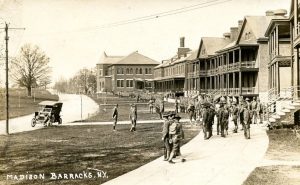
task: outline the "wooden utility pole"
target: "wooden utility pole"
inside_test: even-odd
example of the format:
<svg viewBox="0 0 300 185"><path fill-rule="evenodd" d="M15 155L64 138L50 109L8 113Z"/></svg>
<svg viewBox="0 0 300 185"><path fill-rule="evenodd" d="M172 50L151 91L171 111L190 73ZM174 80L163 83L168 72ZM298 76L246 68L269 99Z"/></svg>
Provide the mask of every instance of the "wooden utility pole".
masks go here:
<svg viewBox="0 0 300 185"><path fill-rule="evenodd" d="M0 28L0 29L4 29L5 31L5 39L6 47L5 51L6 55L6 134L9 134L9 88L8 71L9 71L8 66L8 39L9 41L8 30L11 29L20 29L25 30L25 28L9 28L8 23L5 23L5 28Z"/></svg>

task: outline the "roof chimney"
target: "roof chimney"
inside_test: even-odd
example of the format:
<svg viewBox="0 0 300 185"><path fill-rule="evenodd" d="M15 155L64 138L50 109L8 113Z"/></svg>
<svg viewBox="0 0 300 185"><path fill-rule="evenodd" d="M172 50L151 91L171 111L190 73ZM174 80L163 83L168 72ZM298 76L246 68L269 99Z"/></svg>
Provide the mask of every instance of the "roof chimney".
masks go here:
<svg viewBox="0 0 300 185"><path fill-rule="evenodd" d="M232 27L230 28L231 36L231 40L233 41L237 39L238 35L238 27Z"/></svg>
<svg viewBox="0 0 300 185"><path fill-rule="evenodd" d="M185 37L181 37L180 40L180 47L183 47L181 48L185 47Z"/></svg>
<svg viewBox="0 0 300 185"><path fill-rule="evenodd" d="M287 14L287 10L283 9L276 9L278 10L274 10L273 13L275 16L285 16Z"/></svg>
<svg viewBox="0 0 300 185"><path fill-rule="evenodd" d="M224 33L223 35L225 39L230 39L231 37L231 33Z"/></svg>
<svg viewBox="0 0 300 185"><path fill-rule="evenodd" d="M267 12L266 10L266 16L274 16L274 12L272 10L268 10Z"/></svg>
<svg viewBox="0 0 300 185"><path fill-rule="evenodd" d="M238 23L238 31L239 33L239 29L240 31L243 23L243 20L239 20Z"/></svg>

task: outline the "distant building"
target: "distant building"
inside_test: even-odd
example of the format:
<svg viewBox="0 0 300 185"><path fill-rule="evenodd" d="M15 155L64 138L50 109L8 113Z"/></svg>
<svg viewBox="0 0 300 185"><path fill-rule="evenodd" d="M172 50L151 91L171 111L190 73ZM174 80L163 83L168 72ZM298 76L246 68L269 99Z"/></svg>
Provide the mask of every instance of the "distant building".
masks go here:
<svg viewBox="0 0 300 185"><path fill-rule="evenodd" d="M97 71L97 93L104 92L114 92L114 93L127 91L134 91L138 89L142 90L146 89L151 91L153 88L153 77L154 79L153 71L155 66L160 64L156 61L141 54L140 55L137 51L132 53L127 56L108 56L105 52L96 67Z"/></svg>
<svg viewBox="0 0 300 185"><path fill-rule="evenodd" d="M197 51L192 51L188 48L185 47L184 38L183 36L181 39L180 37L180 47L179 47L176 55L171 58L167 60L163 60L162 63L154 68L154 77L155 91L158 92L184 92L186 88L187 81L186 74L186 69L187 71L186 65L187 61L191 61L196 59Z"/></svg>

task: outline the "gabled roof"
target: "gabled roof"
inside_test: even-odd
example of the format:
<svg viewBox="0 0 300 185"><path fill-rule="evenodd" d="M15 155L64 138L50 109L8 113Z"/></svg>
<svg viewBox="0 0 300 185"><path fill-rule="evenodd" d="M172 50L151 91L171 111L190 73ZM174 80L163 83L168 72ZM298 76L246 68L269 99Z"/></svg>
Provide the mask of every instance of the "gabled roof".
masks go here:
<svg viewBox="0 0 300 185"><path fill-rule="evenodd" d="M152 59L141 54L140 55L137 51L135 52L134 52L125 57L118 61L113 64L127 64L127 65L129 64L134 65L132 64L141 65L157 65L160 63Z"/></svg>
<svg viewBox="0 0 300 185"><path fill-rule="evenodd" d="M113 64L122 59L123 58L125 57L123 56L108 56L104 51L98 63L99 64Z"/></svg>
<svg viewBox="0 0 300 185"><path fill-rule="evenodd" d="M200 46L201 47L201 45L204 45L206 50L206 55L211 56L211 55L215 55L217 51L223 48L231 42L231 40L229 39L224 38L220 37L202 37ZM201 49L201 48L199 48L199 52Z"/></svg>
<svg viewBox="0 0 300 185"><path fill-rule="evenodd" d="M265 38L265 33L272 19L276 19L285 18L285 16L245 16L242 27L238 35L237 44L239 43L241 37L246 24L250 27L253 33L256 38L257 39L261 38ZM252 43L253 45L253 41L248 41Z"/></svg>

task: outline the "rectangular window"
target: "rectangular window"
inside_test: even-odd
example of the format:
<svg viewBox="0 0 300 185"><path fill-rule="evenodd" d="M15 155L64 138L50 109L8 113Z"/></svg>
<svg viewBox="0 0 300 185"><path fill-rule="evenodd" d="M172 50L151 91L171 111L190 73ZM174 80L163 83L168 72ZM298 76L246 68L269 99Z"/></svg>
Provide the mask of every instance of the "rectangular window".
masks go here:
<svg viewBox="0 0 300 185"><path fill-rule="evenodd" d="M131 79L129 80L128 78L126 81L126 87L131 88L133 87L133 80Z"/></svg>
<svg viewBox="0 0 300 185"><path fill-rule="evenodd" d="M117 87L124 87L124 80L117 80Z"/></svg>

